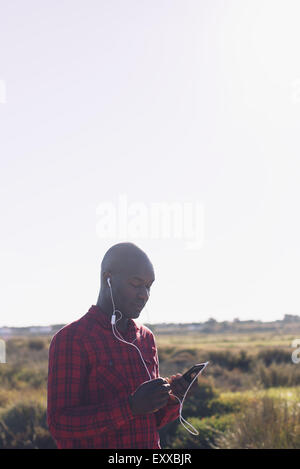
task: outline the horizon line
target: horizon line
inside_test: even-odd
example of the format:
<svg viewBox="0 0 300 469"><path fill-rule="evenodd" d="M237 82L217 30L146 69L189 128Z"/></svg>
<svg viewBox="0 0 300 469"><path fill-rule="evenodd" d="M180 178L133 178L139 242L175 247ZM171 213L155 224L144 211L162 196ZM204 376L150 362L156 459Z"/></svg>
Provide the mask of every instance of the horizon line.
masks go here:
<svg viewBox="0 0 300 469"><path fill-rule="evenodd" d="M204 321L176 321L168 322L164 321L162 322L140 321L137 320L138 323L155 325L168 324L202 324L212 321L218 323L222 323L226 322L230 323L239 322L247 322L251 321L255 322L268 323L272 322L283 321L286 316L296 317L300 318L300 314L285 313L281 319L264 320L262 319L241 319L237 317L231 320L225 319L220 321L212 317ZM1 325L0 329L9 328L9 329L28 328L42 328L53 327L58 325L65 326L75 321L70 322L62 323L45 324L15 325Z"/></svg>

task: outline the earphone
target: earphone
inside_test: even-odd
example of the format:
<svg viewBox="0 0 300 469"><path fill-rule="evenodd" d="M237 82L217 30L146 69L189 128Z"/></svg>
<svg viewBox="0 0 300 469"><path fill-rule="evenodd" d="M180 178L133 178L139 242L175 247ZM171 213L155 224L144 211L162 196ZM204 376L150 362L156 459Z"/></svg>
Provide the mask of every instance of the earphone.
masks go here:
<svg viewBox="0 0 300 469"><path fill-rule="evenodd" d="M128 342L124 340L119 332L116 328L116 324L122 317L122 312L116 309L112 293L111 282L109 277L106 279L110 289L110 293L112 301L113 307L113 312L111 320L112 330L115 337L122 342L132 346L138 351L141 359L147 372L150 381L154 379L151 376L143 358L140 350L135 344ZM178 400L180 404L179 417L180 422L184 427L189 432L194 435L199 435L199 432L188 422L182 417L182 409L183 403L188 392L190 388L194 382L206 367L209 362L205 362L204 365L205 365L193 379L189 385L181 401L178 396L172 393L173 396ZM116 322L116 312L120 313L120 317ZM183 422L190 426L194 431L190 431ZM116 335L119 334L119 337Z"/></svg>

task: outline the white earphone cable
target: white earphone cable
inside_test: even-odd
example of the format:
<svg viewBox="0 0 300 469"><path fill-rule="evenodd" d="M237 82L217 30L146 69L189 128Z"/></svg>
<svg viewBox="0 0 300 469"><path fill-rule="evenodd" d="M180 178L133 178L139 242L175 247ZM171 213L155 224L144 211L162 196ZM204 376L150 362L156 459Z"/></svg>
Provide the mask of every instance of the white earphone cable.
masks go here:
<svg viewBox="0 0 300 469"><path fill-rule="evenodd" d="M149 377L149 381L153 379L150 374L148 369L145 363L141 353L139 349L135 344L125 341L117 329L115 325L121 318L122 317L122 313L118 310L115 310L113 314L112 318L114 317L115 319L115 312L120 312L121 316L116 322L112 322L112 330L115 337L122 342L132 346L138 351L141 359L143 363ZM116 334L116 332L118 333L120 337L119 338Z"/></svg>
<svg viewBox="0 0 300 469"><path fill-rule="evenodd" d="M194 382L206 367L209 362L206 362L201 364L205 365L204 366L193 379L189 385L183 396L182 400L181 401L179 397L172 393L173 396L178 400L180 404L179 417L180 422L184 427L188 431L192 434L197 436L199 433L191 423L190 423L182 417L182 409L185 398L190 388ZM194 431L190 431L183 422L184 422L191 427Z"/></svg>

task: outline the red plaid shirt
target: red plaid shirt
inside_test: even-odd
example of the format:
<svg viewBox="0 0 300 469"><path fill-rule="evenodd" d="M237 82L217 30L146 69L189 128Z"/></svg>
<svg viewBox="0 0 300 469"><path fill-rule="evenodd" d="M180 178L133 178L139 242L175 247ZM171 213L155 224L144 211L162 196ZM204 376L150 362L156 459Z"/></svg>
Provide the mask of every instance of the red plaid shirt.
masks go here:
<svg viewBox="0 0 300 469"><path fill-rule="evenodd" d="M83 317L64 327L54 336L51 342L49 352L48 389L48 402L47 415L49 429L59 448L160 448L159 429L179 416L179 402L170 395L167 406L153 413L136 416L132 414L129 404L129 398L140 384L150 380L138 352L135 348L116 339L112 332L110 320L98 306L93 305ZM121 334L127 342L133 342L140 350L152 378L159 378L159 367L157 351L153 334L147 327L138 325L129 318L126 334Z"/></svg>

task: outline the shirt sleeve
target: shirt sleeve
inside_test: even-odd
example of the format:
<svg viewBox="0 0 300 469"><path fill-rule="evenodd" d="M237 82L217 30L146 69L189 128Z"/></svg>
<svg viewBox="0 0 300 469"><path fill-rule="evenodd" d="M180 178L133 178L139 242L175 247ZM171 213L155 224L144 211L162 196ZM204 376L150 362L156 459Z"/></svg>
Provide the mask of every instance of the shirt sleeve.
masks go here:
<svg viewBox="0 0 300 469"><path fill-rule="evenodd" d="M50 432L55 440L92 437L113 429L118 429L129 420L135 418L131 411L129 399L112 399L111 401L94 405L84 405L84 392L88 370L88 357L82 341L76 338L72 334L59 332L53 338L49 350L48 384L47 405L47 419Z"/></svg>
<svg viewBox="0 0 300 469"><path fill-rule="evenodd" d="M159 429L163 427L167 424L177 419L179 416L180 403L174 396L170 395L167 403L164 407L160 409L154 414L156 419L157 428ZM155 374L158 379L159 376L159 361L158 357L157 348L155 344L155 340L153 335L153 340L156 351L155 356Z"/></svg>

